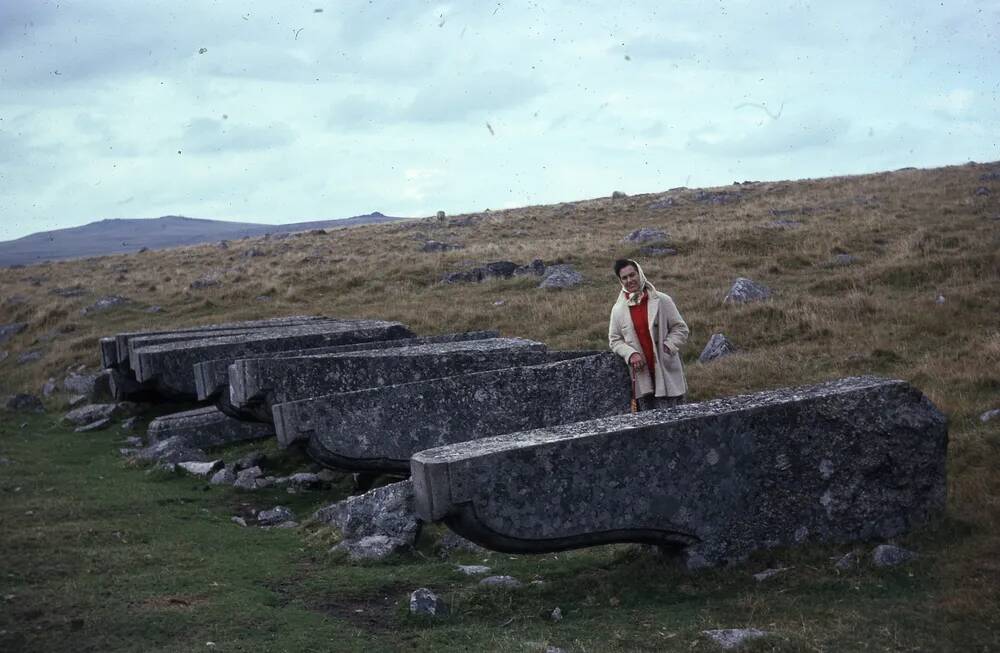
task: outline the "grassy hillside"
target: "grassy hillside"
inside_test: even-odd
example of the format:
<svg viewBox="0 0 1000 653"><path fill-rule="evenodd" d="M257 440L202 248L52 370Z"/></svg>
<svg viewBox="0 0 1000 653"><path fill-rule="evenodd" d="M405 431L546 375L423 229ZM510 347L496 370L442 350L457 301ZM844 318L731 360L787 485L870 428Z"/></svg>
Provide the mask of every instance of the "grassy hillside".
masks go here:
<svg viewBox="0 0 1000 653"><path fill-rule="evenodd" d="M558 556L492 557L494 569L550 581L540 593L483 595L440 562L415 557L384 568L333 564L298 534L249 535L226 527L235 497L223 491L204 492L190 479L153 479L116 461L111 431L84 441L43 416L22 429L9 418L0 434L0 456L37 458L33 464L3 467L0 545L19 553L0 564L0 589L30 603L69 602L85 614L106 614L102 639L87 626L74 640L84 648L142 648L128 643L153 627L163 650L191 650L225 631L213 650L339 650L370 642L369 649L542 650L547 642L573 650L711 650L696 634L702 628L752 625L785 633L759 650L988 650L1000 648L1000 475L1000 422L982 423L977 416L1000 405L1000 164L969 165L817 180L747 183L703 191L686 189L615 199L606 198L232 243L227 250L208 245L0 270L0 323L28 322L27 329L0 346L11 355L0 363L0 391L35 390L71 365L98 363L97 337L122 331L305 313L401 320L421 334L491 328L565 348L605 348L608 314L617 288L610 265L616 256L637 256L653 284L674 297L693 334L684 355L693 400L868 373L907 379L950 416L949 512L941 524L906 541L924 556L907 569L833 575L827 557L844 551L814 550L755 559L744 570L690 574L630 547L608 547ZM454 286L438 283L445 273L501 258L523 264L537 258L574 264L587 281L571 291L540 291L535 277ZM445 591L458 608L440 624L413 623L398 604L365 621L344 606L398 601L422 583ZM771 301L743 306L721 305L722 296L739 275L772 287ZM644 256L621 238L639 226L666 230L674 256ZM709 365L696 364L697 354L715 331L725 333L743 352ZM0 628L22 646L45 640L48 650L60 650L52 638L36 640L19 607ZM251 628L294 638L240 639L229 622L236 612L253 615ZM109 540L108 527L135 534L158 565L128 558L141 553ZM748 575L776 561L796 566L794 571L765 586ZM151 608L143 602L177 594L205 603L204 609ZM138 503L125 505L111 492L81 486L99 474ZM65 521L43 527L23 514L50 504ZM112 574L144 569L130 600ZM80 314L106 294L127 297L123 306ZM465 248L437 254L420 251L426 239L462 244ZM161 534L166 530L208 547L196 556ZM228 590L191 589L202 571ZM557 605L572 616L557 624L539 616ZM257 563L232 559L244 547L261 547ZM39 351L41 359L21 365L16 361L26 351ZM194 290L191 283L208 275L219 283ZM224 528L229 548L208 545ZM180 566L179 578L164 578L158 569ZM857 257L849 266L832 262L839 253Z"/></svg>

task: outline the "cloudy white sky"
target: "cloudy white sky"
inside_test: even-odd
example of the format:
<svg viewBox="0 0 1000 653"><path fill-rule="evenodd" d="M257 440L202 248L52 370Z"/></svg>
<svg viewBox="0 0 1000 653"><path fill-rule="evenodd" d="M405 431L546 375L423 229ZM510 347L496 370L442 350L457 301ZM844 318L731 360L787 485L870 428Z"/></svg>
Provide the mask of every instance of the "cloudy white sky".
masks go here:
<svg viewBox="0 0 1000 653"><path fill-rule="evenodd" d="M101 219L176 215L271 223L347 217L377 210L389 215L416 216L582 199L621 191L636 193L753 179L791 179L1000 159L1000 1L811 2L704 0L693 2L436 2L367 0L260 1L102 0L0 0L0 240Z"/></svg>

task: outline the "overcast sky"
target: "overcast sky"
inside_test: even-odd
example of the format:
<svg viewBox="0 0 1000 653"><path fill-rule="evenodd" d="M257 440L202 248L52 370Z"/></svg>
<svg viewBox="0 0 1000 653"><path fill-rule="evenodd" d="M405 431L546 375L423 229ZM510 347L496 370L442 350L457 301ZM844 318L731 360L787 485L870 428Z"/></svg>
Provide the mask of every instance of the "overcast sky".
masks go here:
<svg viewBox="0 0 1000 653"><path fill-rule="evenodd" d="M733 2L435 2L364 0L280 1L0 0L0 240L101 219L169 215L274 223L340 218L377 211L390 215L417 216L583 199L621 190L631 194L750 180L791 179L1000 159L1000 1L948 2Z"/></svg>

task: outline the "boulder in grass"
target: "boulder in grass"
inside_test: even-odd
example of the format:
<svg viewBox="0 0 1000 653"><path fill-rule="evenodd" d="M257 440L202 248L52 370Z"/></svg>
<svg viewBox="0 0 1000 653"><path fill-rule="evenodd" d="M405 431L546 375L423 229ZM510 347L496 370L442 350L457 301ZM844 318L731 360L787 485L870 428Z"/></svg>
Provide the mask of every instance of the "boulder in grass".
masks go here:
<svg viewBox="0 0 1000 653"><path fill-rule="evenodd" d="M354 540L344 540L333 548L330 552L343 552L353 561L377 561L385 559L391 555L403 552L410 549L411 545L401 540L383 535L373 535Z"/></svg>
<svg viewBox="0 0 1000 653"><path fill-rule="evenodd" d="M257 516L258 524L262 526L275 526L282 523L294 520L294 515L290 509L280 505L268 510L261 511Z"/></svg>
<svg viewBox="0 0 1000 653"><path fill-rule="evenodd" d="M571 265L564 264L550 266L546 270L543 280L538 287L545 290L572 288L582 283L584 279L582 275L574 269Z"/></svg>
<svg viewBox="0 0 1000 653"><path fill-rule="evenodd" d="M207 461L208 457L203 451L192 448L180 435L157 442L135 453L133 458L142 462L157 462L171 464L186 461Z"/></svg>
<svg viewBox="0 0 1000 653"><path fill-rule="evenodd" d="M197 461L184 461L176 463L176 467L192 475L200 477L209 477L224 464L221 460L214 460L205 462Z"/></svg>
<svg viewBox="0 0 1000 653"><path fill-rule="evenodd" d="M237 479L235 471L229 467L225 467L215 472L209 481L210 484L215 485L233 485Z"/></svg>
<svg viewBox="0 0 1000 653"><path fill-rule="evenodd" d="M78 433L90 432L102 430L108 427L111 423L110 418L102 418L88 424L76 427L74 431Z"/></svg>
<svg viewBox="0 0 1000 653"><path fill-rule="evenodd" d="M646 227L642 227L631 232L622 239L623 243L639 244L643 243L662 242L667 241L669 237L667 233L659 229Z"/></svg>
<svg viewBox="0 0 1000 653"><path fill-rule="evenodd" d="M724 304L735 303L746 303L765 300L771 296L772 292L768 287L757 283L748 278L738 277L734 282L722 301Z"/></svg>
<svg viewBox="0 0 1000 653"><path fill-rule="evenodd" d="M380 559L388 555L411 548L419 535L420 524L414 511L412 482L408 480L375 489L320 509L315 513L314 518L339 530L344 540L333 550L346 551L352 559Z"/></svg>
<svg viewBox="0 0 1000 653"><path fill-rule="evenodd" d="M253 490L258 488L258 481L263 475L262 471L259 467L255 466L239 471L233 484L234 488L245 490Z"/></svg>
<svg viewBox="0 0 1000 653"><path fill-rule="evenodd" d="M409 604L409 612L414 615L434 617L442 614L446 612L446 607L443 601L432 591L426 588L419 588L411 593Z"/></svg>
<svg viewBox="0 0 1000 653"><path fill-rule="evenodd" d="M722 358L736 352L736 348L723 333L717 333L712 335L699 357L699 362L703 364Z"/></svg>
<svg viewBox="0 0 1000 653"><path fill-rule="evenodd" d="M739 648L749 641L755 639L767 636L768 632L753 628L746 628L744 629L718 629L701 631L703 635L714 642L725 650L731 650Z"/></svg>
<svg viewBox="0 0 1000 653"><path fill-rule="evenodd" d="M7 410L19 412L44 412L45 409L40 398L34 395L26 393L18 393L8 398L4 404Z"/></svg>
<svg viewBox="0 0 1000 653"><path fill-rule="evenodd" d="M495 575L484 578L478 582L480 586L495 589L505 589L509 590L516 589L523 587L523 583L514 577L507 575Z"/></svg>
<svg viewBox="0 0 1000 653"><path fill-rule="evenodd" d="M80 426L92 423L101 419L110 419L116 417L122 413L122 408L120 404L112 403L104 403L102 404L89 404L75 409L64 415L63 420L71 424Z"/></svg>
<svg viewBox="0 0 1000 653"><path fill-rule="evenodd" d="M1000 419L1000 409L993 409L985 412L980 415L979 418L982 423L986 423L992 420L996 419Z"/></svg>

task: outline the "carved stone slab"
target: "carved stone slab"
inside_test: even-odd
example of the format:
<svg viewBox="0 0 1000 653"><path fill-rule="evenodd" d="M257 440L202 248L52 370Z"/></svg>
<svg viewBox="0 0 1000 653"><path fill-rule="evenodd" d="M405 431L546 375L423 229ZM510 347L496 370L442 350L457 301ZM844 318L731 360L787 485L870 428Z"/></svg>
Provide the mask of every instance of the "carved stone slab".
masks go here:
<svg viewBox="0 0 1000 653"><path fill-rule="evenodd" d="M279 442L284 447L297 440L307 439L307 453L322 464L354 470L408 470L410 455L423 449L516 431L616 414L628 410L631 388L626 368L614 354L586 352L549 352L548 357L559 362L492 370L312 398L275 405L273 411Z"/></svg>
<svg viewBox="0 0 1000 653"><path fill-rule="evenodd" d="M158 417L150 422L147 433L149 445L177 436L182 436L188 446L199 449L226 445L237 442L266 438L274 436L274 430L270 425L236 420L226 415L213 406Z"/></svg>
<svg viewBox="0 0 1000 653"><path fill-rule="evenodd" d="M920 392L901 381L860 376L801 388L777 390L482 439L418 452L411 458L418 512L423 520L444 520L454 531L483 546L509 552L542 552L615 542L639 542L687 547L690 564L743 560L753 550L815 542L844 542L893 537L923 523L945 506L947 426L945 417Z"/></svg>
<svg viewBox="0 0 1000 653"><path fill-rule="evenodd" d="M338 320L254 330L236 335L211 336L152 345L137 346L137 339L131 340L129 361L138 383L154 384L160 394L193 398L197 396L194 365L205 360L234 359L261 353L310 347L329 346L408 337L414 335L401 323L371 320Z"/></svg>

